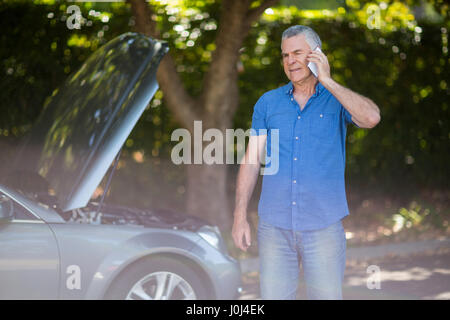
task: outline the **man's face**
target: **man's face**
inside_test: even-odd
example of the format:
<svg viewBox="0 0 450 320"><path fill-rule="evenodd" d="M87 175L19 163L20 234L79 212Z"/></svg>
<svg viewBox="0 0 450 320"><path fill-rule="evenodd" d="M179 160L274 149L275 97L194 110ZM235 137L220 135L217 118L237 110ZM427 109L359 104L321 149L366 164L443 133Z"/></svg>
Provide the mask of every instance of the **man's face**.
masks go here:
<svg viewBox="0 0 450 320"><path fill-rule="evenodd" d="M304 35L297 35L283 40L281 45L283 65L285 73L290 81L295 82L301 81L311 76L313 74L307 66L309 62L306 58L311 51L309 44L307 43Z"/></svg>

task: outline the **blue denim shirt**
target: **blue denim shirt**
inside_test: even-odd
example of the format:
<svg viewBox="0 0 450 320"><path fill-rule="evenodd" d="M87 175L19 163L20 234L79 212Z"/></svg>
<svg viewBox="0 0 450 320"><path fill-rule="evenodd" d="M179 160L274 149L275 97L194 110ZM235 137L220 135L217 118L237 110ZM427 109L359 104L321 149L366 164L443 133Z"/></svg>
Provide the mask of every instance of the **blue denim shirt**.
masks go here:
<svg viewBox="0 0 450 320"><path fill-rule="evenodd" d="M348 206L346 197L344 175L345 171L345 142L347 125L352 122L351 115L341 104L319 81L316 85L315 90L302 111L293 96L293 86L291 82L284 86L267 92L255 104L252 120L252 135L264 133L258 129L267 129L267 161L269 159L272 141L271 130L279 128L279 168L276 174L263 176L263 183L258 208L259 218L268 223L281 228L303 231L324 228L336 222L349 214ZM266 169L272 164L267 162Z"/></svg>

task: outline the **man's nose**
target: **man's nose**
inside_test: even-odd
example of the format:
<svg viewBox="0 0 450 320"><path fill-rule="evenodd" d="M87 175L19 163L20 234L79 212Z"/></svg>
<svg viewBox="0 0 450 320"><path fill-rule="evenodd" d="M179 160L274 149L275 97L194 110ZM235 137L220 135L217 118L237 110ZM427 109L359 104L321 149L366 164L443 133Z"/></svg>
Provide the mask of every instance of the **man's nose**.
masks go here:
<svg viewBox="0 0 450 320"><path fill-rule="evenodd" d="M288 64L290 65L296 62L296 60L294 56L295 55L289 55L288 58Z"/></svg>

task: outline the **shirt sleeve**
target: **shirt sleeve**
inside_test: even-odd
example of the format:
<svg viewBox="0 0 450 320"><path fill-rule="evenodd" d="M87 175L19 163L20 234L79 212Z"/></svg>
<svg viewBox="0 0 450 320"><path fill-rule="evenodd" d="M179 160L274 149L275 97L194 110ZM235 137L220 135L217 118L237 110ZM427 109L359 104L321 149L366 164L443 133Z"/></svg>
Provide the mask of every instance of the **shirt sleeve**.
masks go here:
<svg viewBox="0 0 450 320"><path fill-rule="evenodd" d="M348 110L344 107L343 107L341 103L342 113L342 115L344 119L346 125L351 123L357 127L359 128L359 127L352 119L352 117Z"/></svg>
<svg viewBox="0 0 450 320"><path fill-rule="evenodd" d="M261 96L255 104L252 118L251 135L254 136L267 134L266 117L267 106L265 101L264 96Z"/></svg>

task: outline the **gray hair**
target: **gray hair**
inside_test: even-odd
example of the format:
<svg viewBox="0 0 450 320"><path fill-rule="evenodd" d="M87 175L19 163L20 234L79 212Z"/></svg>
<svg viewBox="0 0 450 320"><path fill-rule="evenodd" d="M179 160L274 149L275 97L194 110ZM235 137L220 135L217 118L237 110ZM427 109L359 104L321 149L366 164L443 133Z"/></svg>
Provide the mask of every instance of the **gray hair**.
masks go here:
<svg viewBox="0 0 450 320"><path fill-rule="evenodd" d="M311 28L307 26L299 25L294 25L285 30L282 34L282 41L285 39L295 36L303 34L305 37L306 41L312 50L314 50L317 46L322 47L322 44L319 35Z"/></svg>

